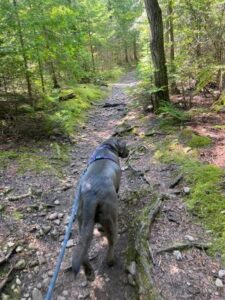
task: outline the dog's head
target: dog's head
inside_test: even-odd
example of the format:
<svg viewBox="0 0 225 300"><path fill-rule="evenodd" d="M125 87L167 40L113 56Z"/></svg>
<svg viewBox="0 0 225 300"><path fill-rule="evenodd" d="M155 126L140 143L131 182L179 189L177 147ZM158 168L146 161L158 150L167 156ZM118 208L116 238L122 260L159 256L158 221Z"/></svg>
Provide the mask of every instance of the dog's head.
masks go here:
<svg viewBox="0 0 225 300"><path fill-rule="evenodd" d="M109 145L112 149L113 151L117 153L118 156L124 158L128 156L129 155L129 151L128 149L125 141L118 138L113 137L111 138L110 138L103 143L103 145Z"/></svg>

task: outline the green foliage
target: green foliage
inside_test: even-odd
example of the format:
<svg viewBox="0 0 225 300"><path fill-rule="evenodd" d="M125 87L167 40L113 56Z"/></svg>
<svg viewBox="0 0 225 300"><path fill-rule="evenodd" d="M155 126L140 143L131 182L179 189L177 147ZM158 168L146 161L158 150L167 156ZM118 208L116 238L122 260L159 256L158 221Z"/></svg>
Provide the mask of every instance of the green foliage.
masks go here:
<svg viewBox="0 0 225 300"><path fill-rule="evenodd" d="M225 171L213 165L201 163L196 158L195 160L193 152L186 152L186 149L176 142L171 144L171 142L160 146L160 148L156 153L156 157L164 162L169 163L173 162L177 163L180 167L188 184L191 186L191 192L189 196L187 196L187 204L194 214L199 217L205 226L212 231L215 241L210 250L213 253L220 251L225 258L224 244L225 242L225 197L223 191L223 186Z"/></svg>
<svg viewBox="0 0 225 300"><path fill-rule="evenodd" d="M197 135L190 130L189 129L185 129L181 132L180 137L180 139L188 146L192 148L198 148L210 146L212 143L212 139L208 137Z"/></svg>
<svg viewBox="0 0 225 300"><path fill-rule="evenodd" d="M39 149L35 150L33 148L25 147L20 147L16 150L0 151L0 164L1 168L5 168L10 165L14 165L20 173L24 173L28 171L33 172L37 174L44 172L46 172L60 176L61 172L61 168L68 160L68 147L62 144L61 144L55 142L50 144L49 150L44 143L39 145ZM49 160L47 153L50 153L51 160ZM57 166L55 165L54 160L57 160Z"/></svg>

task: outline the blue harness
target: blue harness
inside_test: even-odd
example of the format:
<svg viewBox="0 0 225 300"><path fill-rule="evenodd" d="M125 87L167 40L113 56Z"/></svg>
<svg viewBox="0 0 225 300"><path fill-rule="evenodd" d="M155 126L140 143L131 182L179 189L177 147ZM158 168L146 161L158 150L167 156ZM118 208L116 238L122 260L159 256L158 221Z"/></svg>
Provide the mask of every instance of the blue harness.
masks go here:
<svg viewBox="0 0 225 300"><path fill-rule="evenodd" d="M100 149L101 150L108 149L112 151L112 148L108 145L104 144L106 145L103 145L97 148L94 152L89 159L88 164L88 166L94 162L98 160L107 159L105 160L110 160L114 162L118 165L118 161L116 161L113 157L108 155L98 154Z"/></svg>

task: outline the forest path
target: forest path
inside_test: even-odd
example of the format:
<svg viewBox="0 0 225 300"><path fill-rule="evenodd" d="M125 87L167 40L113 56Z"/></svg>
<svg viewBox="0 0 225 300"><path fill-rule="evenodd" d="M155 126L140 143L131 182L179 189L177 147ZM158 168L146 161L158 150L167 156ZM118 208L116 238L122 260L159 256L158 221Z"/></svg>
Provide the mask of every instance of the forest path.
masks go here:
<svg viewBox="0 0 225 300"><path fill-rule="evenodd" d="M75 226L54 291L54 300L88 299L95 300L122 300L149 299L150 294L143 292L149 283L146 281L142 287L138 286L139 270L133 245L141 234L144 220L140 220L139 226L133 226L134 220L141 214L142 210L153 202L155 196L164 198L160 211L153 224L148 236L155 264L151 265L150 259L145 267L151 270L152 281L157 295L154 299L179 300L183 299L204 300L220 300L225 299L224 287L217 287L218 283L218 272L221 268L219 261L210 257L202 250L196 248L158 253L157 251L169 245L192 242L201 243L206 243L210 240L208 235L202 227L196 224L191 214L186 210L183 198L185 183L181 180L175 184L175 188L170 188L180 170L174 165L163 165L154 159L155 144L165 137L157 133L149 136L158 120L154 115L143 116L139 110L132 105L133 99L127 93L127 89L136 86L135 72L130 72L121 79L119 83L113 84L111 94L105 102L113 104L122 104L115 107L104 107L100 105L90 110L86 124L77 135L77 140L71 153L71 163L63 172L63 181L55 177L41 174L34 176L29 172L25 175L18 175L13 165L4 174L3 185L11 187L19 194L25 194L29 185L34 192L32 196L28 195L19 201L9 202L25 213L22 220L14 219L5 217L0 220L0 244L21 242L23 246L12 259L20 262L22 266L20 271L10 287L14 291L20 287L22 292L19 298L8 297L2 299L26 299L39 300L40 292L43 296L47 290L56 262L68 217L72 206L74 192L81 174L86 167L89 156L100 143L117 131L128 143L130 150L129 160L121 160L122 172L122 179L119 204L119 235L116 250L117 264L111 268L106 267L105 259L107 246L106 239L99 234L98 230L94 230L94 237L89 253L95 272L95 279L92 283L86 281L84 273L80 272L76 280L70 270L73 246L77 241L77 224ZM9 294L8 288L4 293ZM30 210L26 213L27 206ZM43 203L49 206L43 207Z"/></svg>

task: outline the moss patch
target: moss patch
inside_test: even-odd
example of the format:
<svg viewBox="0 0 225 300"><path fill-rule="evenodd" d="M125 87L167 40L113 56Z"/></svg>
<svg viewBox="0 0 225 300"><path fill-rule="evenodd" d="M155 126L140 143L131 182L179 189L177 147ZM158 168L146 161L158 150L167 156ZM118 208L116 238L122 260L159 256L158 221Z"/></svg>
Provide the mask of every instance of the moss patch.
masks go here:
<svg viewBox="0 0 225 300"><path fill-rule="evenodd" d="M68 161L69 157L68 154L69 150L68 146L64 145L55 142L51 144L48 149L45 145L40 146L36 144L36 148L26 147L19 147L17 150L3 151L0 152L0 168L4 169L10 165L16 166L19 173L25 173L26 171L30 171L38 174L45 171L46 172L60 176L61 168Z"/></svg>
<svg viewBox="0 0 225 300"><path fill-rule="evenodd" d="M192 148L200 148L210 146L212 143L212 139L208 137L198 135L194 133L189 129L184 129L183 131L182 129L180 136L180 140L182 141L188 146Z"/></svg>

